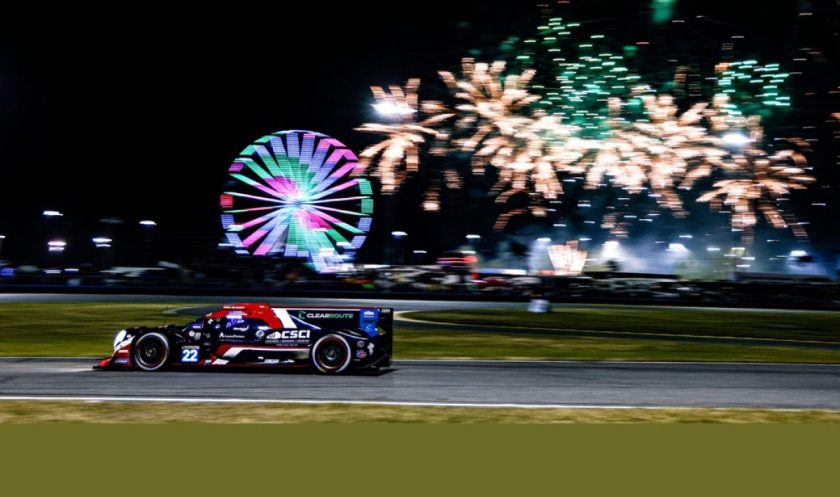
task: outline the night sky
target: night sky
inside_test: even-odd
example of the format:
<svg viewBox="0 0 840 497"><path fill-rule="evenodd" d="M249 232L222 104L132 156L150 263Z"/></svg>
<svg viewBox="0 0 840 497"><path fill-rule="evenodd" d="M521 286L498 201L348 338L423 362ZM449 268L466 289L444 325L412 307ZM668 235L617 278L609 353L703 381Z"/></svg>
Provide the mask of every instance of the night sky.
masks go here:
<svg viewBox="0 0 840 497"><path fill-rule="evenodd" d="M489 57L506 36L528 34L540 23L538 4L527 0L504 2L348 2L340 7L324 2L209 16L141 14L100 21L90 17L58 22L3 20L0 35L0 159L3 173L0 194L0 233L6 235L2 258L35 262L44 256L46 229L61 231L71 245L90 247L90 237L103 231L98 219L121 217L125 240L140 240L139 219L157 219L156 244L174 260L221 241L217 203L227 167L241 149L259 136L281 129L312 129L336 137L358 152L373 139L352 130L371 118L369 85L399 83L415 75L432 82L438 69L458 70L460 58L477 49ZM652 26L648 2L581 1L559 6L559 14L615 39L618 46L645 38L655 41L643 63L649 72L662 63L666 47L670 56L716 59L722 38L738 33L748 35L740 46L745 55L761 53L763 60L788 63L804 42L819 48L822 55L806 64L815 72L794 80L793 111L779 126L816 125L812 133L820 139L811 158L824 187L837 184L835 146L825 110L838 101L826 92L837 87L837 9L832 2L678 2L674 18L692 19L699 12L707 16L703 24ZM433 249L444 250L476 224L462 214L453 216L443 231L416 208L420 193L407 187L395 226L415 232ZM813 211L808 201L799 216L815 223L813 238L829 251L836 250L836 204ZM381 251L381 228L376 228L363 256L374 261ZM46 228L41 211L54 208L66 214L59 226ZM837 191L818 187L815 195L826 201ZM86 258L91 248L75 249L75 257ZM807 20L797 13L814 12Z"/></svg>

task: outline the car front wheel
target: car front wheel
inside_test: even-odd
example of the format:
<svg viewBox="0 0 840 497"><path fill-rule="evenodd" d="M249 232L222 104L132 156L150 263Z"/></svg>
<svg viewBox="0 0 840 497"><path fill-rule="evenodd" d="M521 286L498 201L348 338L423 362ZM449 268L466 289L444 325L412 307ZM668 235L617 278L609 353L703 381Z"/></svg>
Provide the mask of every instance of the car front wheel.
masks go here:
<svg viewBox="0 0 840 497"><path fill-rule="evenodd" d="M133 356L135 365L142 370L147 371L157 371L163 369L167 364L169 357L170 350L169 341L165 335L157 332L152 332L140 336L136 341L133 348Z"/></svg>

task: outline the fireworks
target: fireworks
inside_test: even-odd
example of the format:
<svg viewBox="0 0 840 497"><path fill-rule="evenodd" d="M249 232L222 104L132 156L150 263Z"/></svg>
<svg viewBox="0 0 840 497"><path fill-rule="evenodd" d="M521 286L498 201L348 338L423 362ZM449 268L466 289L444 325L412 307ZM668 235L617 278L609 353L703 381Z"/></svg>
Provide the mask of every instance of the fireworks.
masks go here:
<svg viewBox="0 0 840 497"><path fill-rule="evenodd" d="M471 133L469 137L455 140L455 144L464 151L473 152L473 171L479 174L483 173L484 166L495 161L495 165L499 168L502 161L509 160L514 154L512 140L521 135L532 122L530 116L521 112L542 97L528 93L526 88L535 73L532 69L519 74L506 75L503 83L502 78L505 67L505 62L477 63L469 57L462 60L462 79L457 79L451 72L441 71L439 75L458 101L464 102L456 106L460 114L455 124L456 130L467 130Z"/></svg>
<svg viewBox="0 0 840 497"><path fill-rule="evenodd" d="M556 199L563 191L557 172L572 170L571 164L583 155L572 150L570 138L578 132L577 127L565 125L559 117L531 107L542 97L529 93L527 86L536 73L529 69L519 74L504 74L505 66L504 62L478 63L468 58L462 61L462 78L458 79L450 72L440 72L441 78L460 103L455 108L460 114L455 123L456 132L468 135L454 140L455 147L472 154L473 173L483 174L488 165L496 171L498 179L491 191L499 194L495 203L504 204L513 194L529 192L545 199ZM522 208L506 213L497 220L496 229L502 229L512 216L527 212ZM530 213L545 216L545 208L538 202L531 202Z"/></svg>
<svg viewBox="0 0 840 497"><path fill-rule="evenodd" d="M725 110L726 114L741 115L770 115L769 108L790 108L790 96L784 94L783 90L790 73L781 71L778 63L760 64L755 60L742 60L744 61L723 62L715 65L716 79L717 85L716 90L719 94L736 97L737 102L727 103Z"/></svg>
<svg viewBox="0 0 840 497"><path fill-rule="evenodd" d="M373 107L390 118L391 122L385 123L367 123L356 129L360 131L385 135L385 139L363 150L360 155L360 165L364 168L370 167L374 159L379 156L373 176L379 177L383 194L393 194L409 174L417 172L419 165L419 147L426 143L428 137L440 140L445 138L447 134L431 127L453 116L443 110L443 106L436 102L423 102L422 109L418 109L418 91L420 83L420 79L410 79L405 86L391 85L387 91L377 85L371 88L376 102ZM419 110L432 116L418 122L415 117Z"/></svg>
<svg viewBox="0 0 840 497"><path fill-rule="evenodd" d="M774 228L791 228L798 237L805 232L777 203L792 191L804 189L814 179L808 174L803 154L791 148L770 153L761 148L765 133L760 120L773 108L789 107L789 99L780 89L788 76L777 65L742 60L715 65L715 84L704 87L695 82L685 93L688 67L679 66L672 82L675 95L695 98L689 107L678 106L676 98L640 82L641 78L624 64L636 52L636 47L626 47L622 55L602 46L603 35L591 35L588 40L570 34L578 25L552 17L536 38L524 40L527 48L515 60L527 67L512 71L504 61L480 62L468 57L462 60L461 75L439 71L442 82L450 91L453 103L418 101L419 80L413 78L404 86L372 87L377 109L387 115L384 123L366 123L358 130L386 135L385 139L363 151L360 163L380 179L384 193L392 194L410 174L419 171L421 154L460 156L469 153L473 175L493 173L497 182L490 188L496 204L505 209L497 218L493 229L504 230L513 217L529 213L537 217L549 214L544 202L564 196L563 182L582 179L586 190L616 188L631 194L645 194L676 217L687 217L686 200L710 203L712 210L730 209L732 229L750 234L761 217ZM439 187L460 189L465 179L450 166L433 175L422 203L425 211L441 211ZM612 205L599 225L617 236L628 236L633 217ZM541 80L533 65L548 66L547 78ZM800 148L807 143L800 139L789 140ZM527 203L512 201L526 196ZM705 94L707 101L696 101Z"/></svg>
<svg viewBox="0 0 840 497"><path fill-rule="evenodd" d="M786 196L793 190L801 190L815 180L799 165L804 164L804 158L799 154L790 150L785 150L771 156L764 156L757 154L750 156L742 155L738 162L742 165L736 174L740 177L715 182L712 189L698 197L697 202L709 202L713 210L720 210L724 207L730 208L732 230L743 232L745 241L751 241L753 227L757 224L759 213L772 226L778 229L790 227L798 238L804 238L806 233L790 214L778 207L778 200Z"/></svg>
<svg viewBox="0 0 840 497"><path fill-rule="evenodd" d="M704 171L723 166L723 159L728 153L721 148L722 140L708 132L700 123L704 118L705 103L696 104L680 115L671 95L656 96L645 94L638 97L643 103L647 119L638 121L629 121L620 117L620 110L623 104L618 98L611 98L609 104L613 111L613 117L609 121L612 127L611 136L594 144L597 151L587 171L586 182L588 188L593 189L603 184L607 175L613 184L630 193L638 193L649 189L660 206L672 210L679 218L686 215L676 188L692 166ZM691 181L695 181L697 173L693 172Z"/></svg>
<svg viewBox="0 0 840 497"><path fill-rule="evenodd" d="M493 190L500 192L510 188L514 190L522 190L526 188L545 199L556 199L562 192L562 186L557 173L578 170L570 164L583 155L580 151L574 151L568 138L573 132L573 128L561 124L558 117L538 114L512 137L495 137L487 140L484 147L478 150L474 157L488 158L491 165L495 167L499 178Z"/></svg>

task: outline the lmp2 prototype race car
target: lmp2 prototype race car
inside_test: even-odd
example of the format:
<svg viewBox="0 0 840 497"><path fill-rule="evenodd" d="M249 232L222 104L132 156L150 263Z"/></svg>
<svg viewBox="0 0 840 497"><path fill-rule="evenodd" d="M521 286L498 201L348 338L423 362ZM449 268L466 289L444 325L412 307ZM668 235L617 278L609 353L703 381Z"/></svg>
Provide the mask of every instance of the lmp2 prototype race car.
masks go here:
<svg viewBox="0 0 840 497"><path fill-rule="evenodd" d="M196 367L211 369L229 367L271 367L314 368L321 373L334 374L352 370L373 369L390 366L392 358L392 337L393 310L389 308L321 308L273 307L259 302L224 306L185 326L136 327L119 331L115 337L113 355L98 362L94 369L137 369L145 371L157 371L169 368Z"/></svg>

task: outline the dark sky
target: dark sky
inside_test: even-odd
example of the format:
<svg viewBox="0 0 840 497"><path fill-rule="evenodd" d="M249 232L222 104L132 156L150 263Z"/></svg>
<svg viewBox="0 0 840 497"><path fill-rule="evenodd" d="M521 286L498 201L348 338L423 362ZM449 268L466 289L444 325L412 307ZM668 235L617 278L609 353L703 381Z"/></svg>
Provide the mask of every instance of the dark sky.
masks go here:
<svg viewBox="0 0 840 497"><path fill-rule="evenodd" d="M433 79L436 69L457 69L460 58L475 48L491 50L508 35L526 33L540 22L536 2L526 0L503 2L339 2L299 2L290 6L220 15L163 13L123 14L108 21L92 16L44 21L33 16L4 18L0 35L0 161L3 188L0 192L0 233L7 235L3 256L36 261L44 243L43 208L62 210L65 235L85 243L98 230L96 220L115 215L133 227L140 218L158 219L161 242L176 250L192 244L215 244L219 239L217 200L227 166L243 147L263 134L282 129L313 129L337 137L358 151L369 140L351 129L370 117L369 85L404 81L410 75ZM708 9L715 17L718 31L747 31L755 42L782 57L797 13L807 2L698 2L677 1L677 13ZM648 2L589 1L560 6L602 32L632 41L649 27ZM398 221L408 225L417 220L409 216ZM830 1L820 10L832 13ZM693 32L699 42L705 34Z"/></svg>

